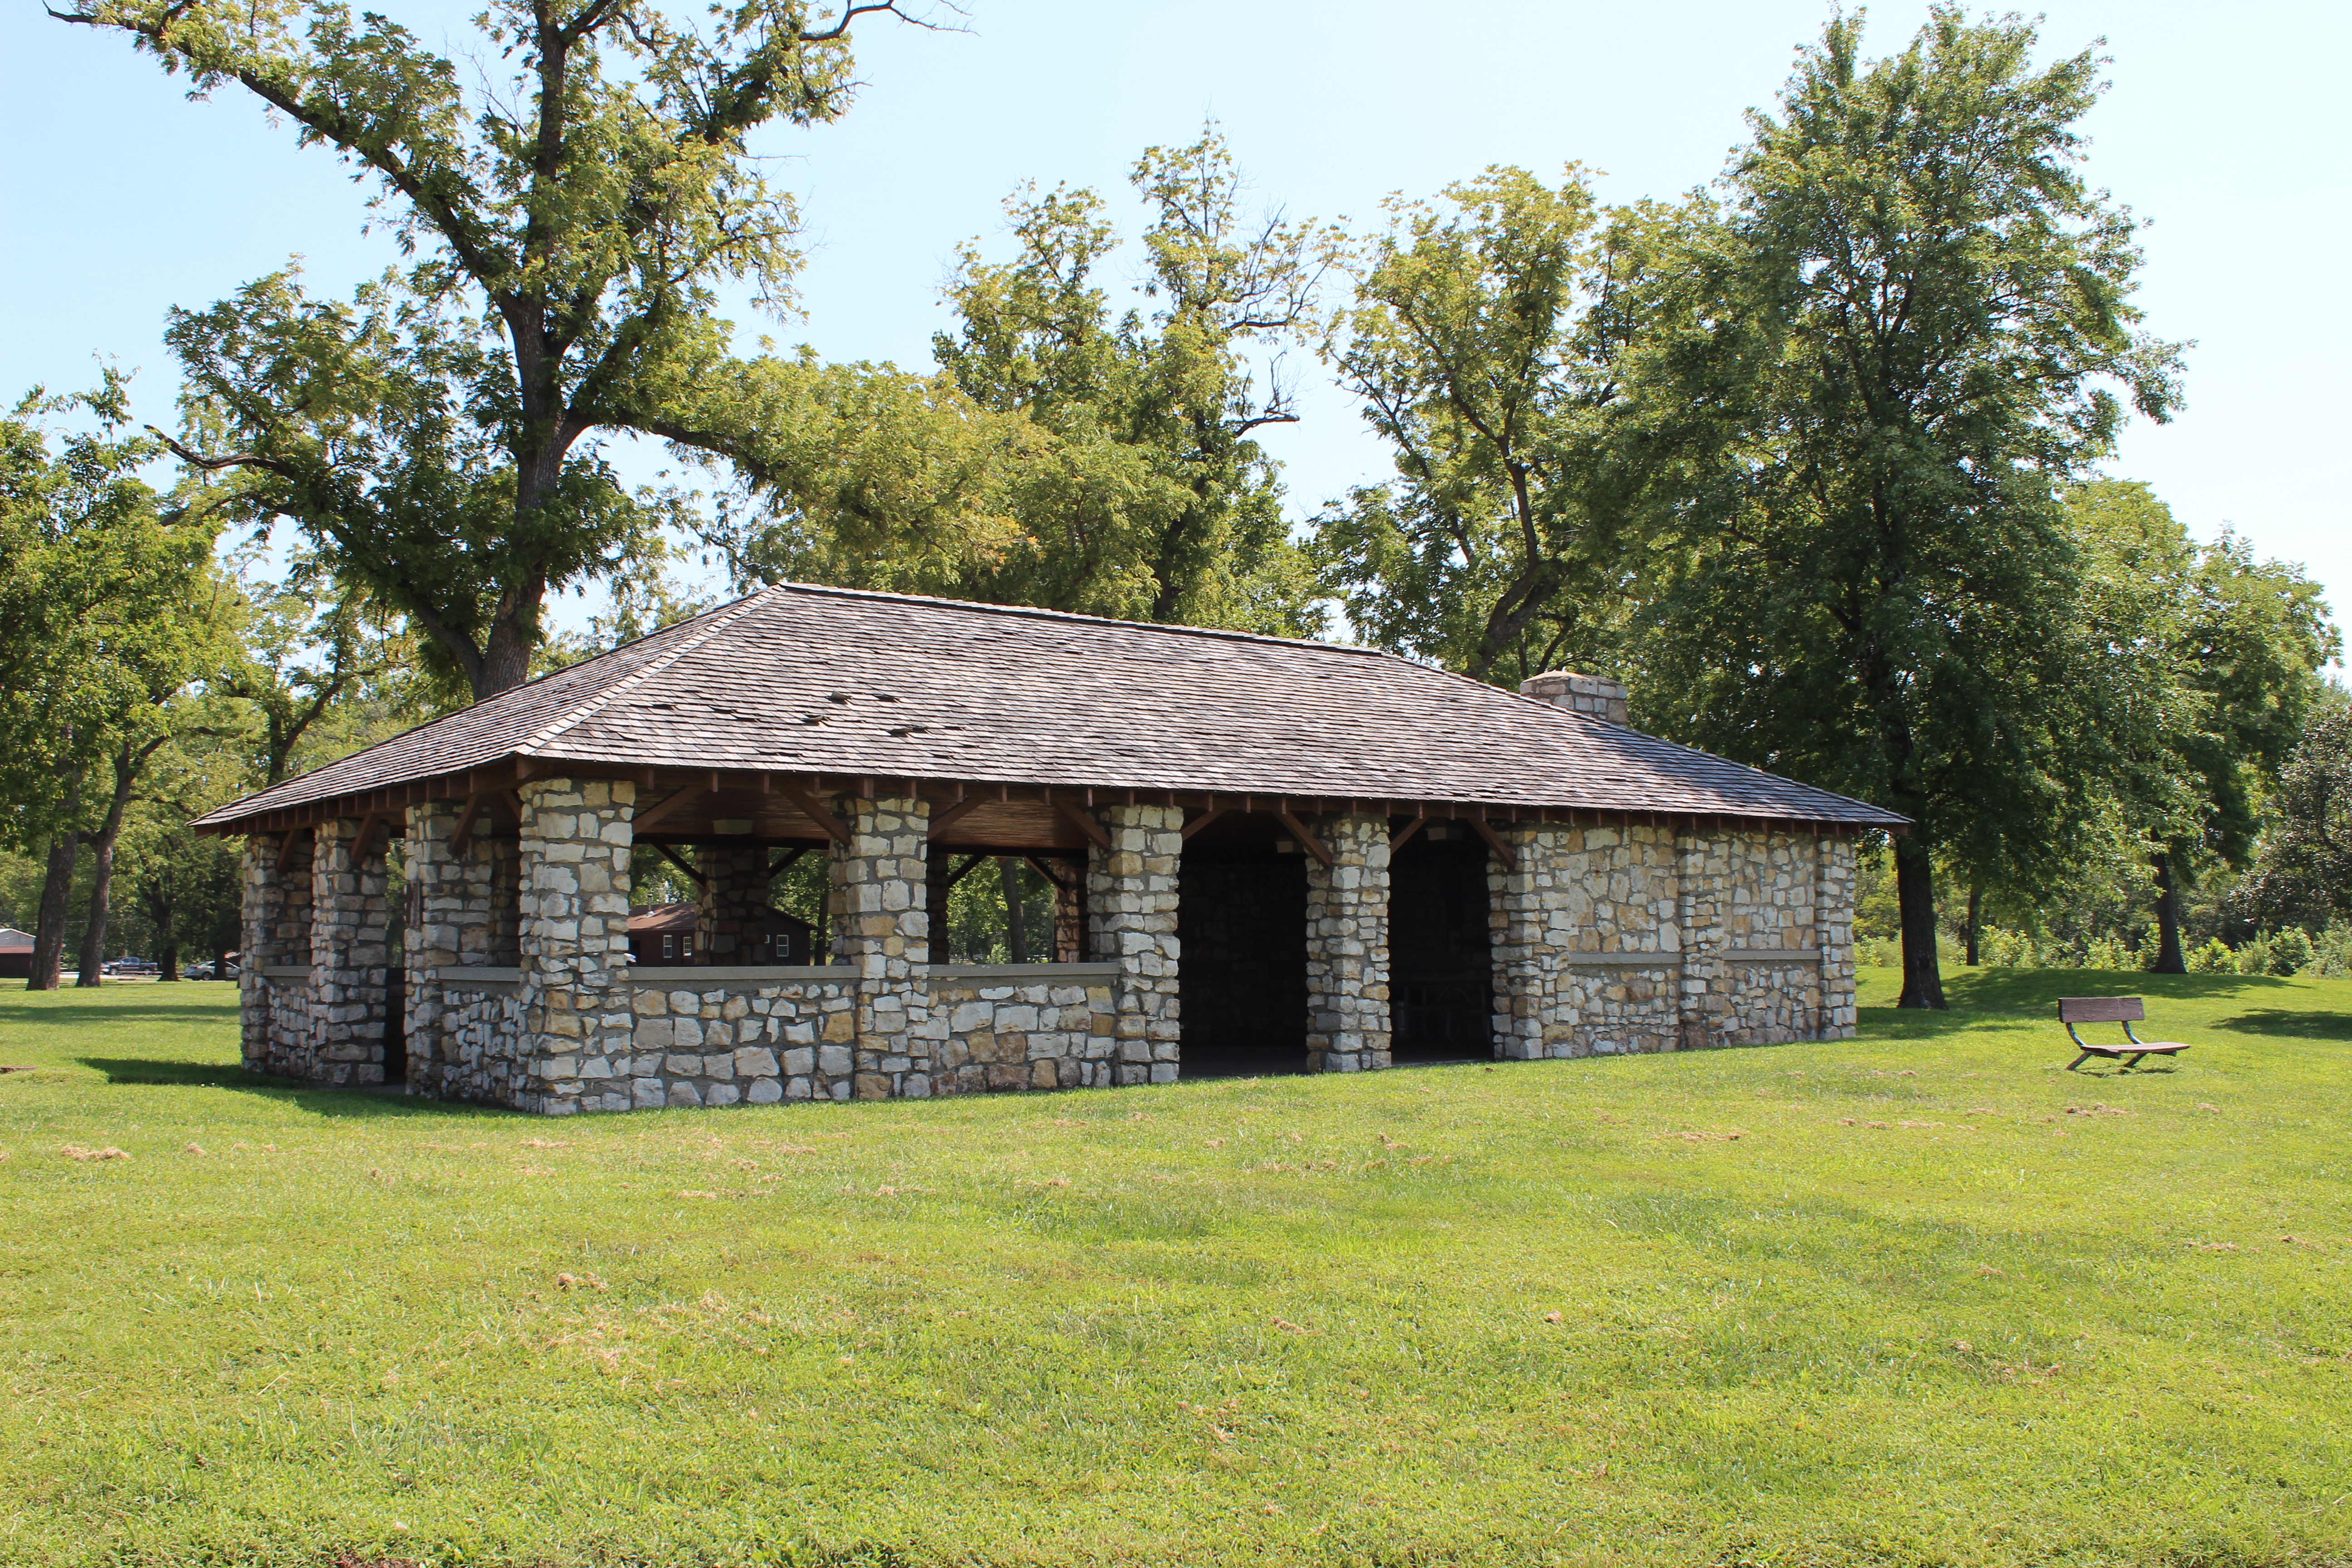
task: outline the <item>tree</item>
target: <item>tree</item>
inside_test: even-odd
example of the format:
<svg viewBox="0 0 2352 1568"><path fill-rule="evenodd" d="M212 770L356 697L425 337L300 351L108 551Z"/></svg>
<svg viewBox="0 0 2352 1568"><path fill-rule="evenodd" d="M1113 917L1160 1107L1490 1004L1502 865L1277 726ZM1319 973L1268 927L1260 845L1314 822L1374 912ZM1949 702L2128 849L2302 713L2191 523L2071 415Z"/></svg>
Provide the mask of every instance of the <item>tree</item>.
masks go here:
<svg viewBox="0 0 2352 1568"><path fill-rule="evenodd" d="M1318 520L1313 552L1328 585L1367 640L1510 684L1573 658L1589 668L1611 641L1626 584L1615 543L1651 469L1630 430L1627 363L1653 309L1654 260L1673 216L1655 207L1603 215L1582 169L1570 164L1558 189L1517 168L1497 167L1444 192L1449 206L1391 201L1392 223L1361 258L1346 342L1325 350L1393 453L1399 479L1361 489Z"/></svg>
<svg viewBox="0 0 2352 1568"><path fill-rule="evenodd" d="M2181 900L2211 864L2246 868L2262 822L2262 802L2298 739L2319 687L2317 673L2341 647L2316 584L2283 563L2258 561L2245 542L2230 533L2201 550L2145 484L2097 479L2073 489L2066 495L2068 516L2090 563L2086 599L2124 608L2096 638L2098 657L2141 689L2133 700L2109 706L2111 732L2123 742L2119 796L2124 817L2145 841L2157 891L2155 973L2187 973L2180 935Z"/></svg>
<svg viewBox="0 0 2352 1568"><path fill-rule="evenodd" d="M32 988L54 989L60 974L68 897L84 835L89 833L98 861L85 939L82 984L97 984L94 942L102 942L113 845L140 773L167 728L160 707L194 679L218 668L210 574L215 522L203 507L165 506L137 474L160 453L154 442L121 434L129 419L125 379L110 371L95 392L67 399L28 395L0 426L0 792L16 806L0 825L21 843L47 839L48 865L37 924ZM54 437L44 421L68 411L85 417L87 426Z"/></svg>
<svg viewBox="0 0 2352 1568"><path fill-rule="evenodd" d="M760 174L745 138L774 119L808 126L838 117L852 94L848 35L860 16L898 13L895 0L853 0L827 20L799 0L747 0L698 29L676 24L646 0L499 0L482 18L485 43L518 65L511 79L467 88L474 68L436 55L396 22L325 0L254 7L214 0L86 0L60 19L123 34L203 94L235 84L370 178L403 249L424 258L362 289L350 306L309 299L292 272L275 273L206 311L174 311L168 335L188 377L189 426L173 449L197 470L224 477L247 517L293 521L345 584L415 621L440 662L478 700L526 679L548 592L615 568L681 513L679 497L630 492L599 453L598 437L663 425L665 395L725 383L727 326L712 316L718 285L748 280L765 304L782 298L794 260L793 205Z"/></svg>
<svg viewBox="0 0 2352 1568"><path fill-rule="evenodd" d="M1727 176L1730 210L1696 264L1716 291L1713 353L1679 352L1689 401L1724 426L1696 503L1663 536L1643 637L1651 711L1670 733L1902 811L1916 826L1895 844L1905 961L1901 1006L1942 1007L1933 879L1939 853L1979 863L1995 852L2012 876L2043 875L2063 853L2065 824L2093 808L2111 765L2095 721L2102 691L2075 614L2084 563L2067 527L2058 489L2111 447L2126 395L2149 418L2166 418L2175 397L2176 352L2136 331L2134 219L2082 182L2077 122L2101 90L2088 52L2031 68L2034 28L2014 20L1973 26L1943 5L1900 56L1864 65L1857 20L1840 16L1802 57L1776 116L1751 114L1753 139Z"/></svg>
<svg viewBox="0 0 2352 1568"><path fill-rule="evenodd" d="M1299 633L1317 624L1309 574L1288 537L1276 468L1254 432L1297 418L1278 371L1259 376L1249 357L1307 331L1332 238L1324 229L1244 213L1241 175L1214 126L1190 146L1147 149L1130 176L1153 215L1142 236L1152 310L1116 315L1095 275L1118 239L1097 192L1026 189L1006 203L1019 249L1011 262L987 262L974 241L947 292L961 324L932 340L940 374L929 379L872 365L822 371L812 363L769 362L719 403L722 416L761 405L773 411L722 436L715 420L675 429L681 446L725 454L775 501L721 532L740 579L794 576L1139 619Z"/></svg>
<svg viewBox="0 0 2352 1568"><path fill-rule="evenodd" d="M2329 688L2316 705L2306 730L2280 774L2270 821L2257 848L2252 868L2238 890L2238 900L2258 927L2273 930L2291 925L2316 931L2333 920L2352 919L2352 703L2340 688Z"/></svg>
<svg viewBox="0 0 2352 1568"><path fill-rule="evenodd" d="M323 573L314 559L298 558L282 584L246 578L237 638L243 655L232 662L221 683L224 693L250 706L248 773L253 788L273 787L295 772L297 753L352 697L369 690L397 664L398 643L362 604L324 593Z"/></svg>

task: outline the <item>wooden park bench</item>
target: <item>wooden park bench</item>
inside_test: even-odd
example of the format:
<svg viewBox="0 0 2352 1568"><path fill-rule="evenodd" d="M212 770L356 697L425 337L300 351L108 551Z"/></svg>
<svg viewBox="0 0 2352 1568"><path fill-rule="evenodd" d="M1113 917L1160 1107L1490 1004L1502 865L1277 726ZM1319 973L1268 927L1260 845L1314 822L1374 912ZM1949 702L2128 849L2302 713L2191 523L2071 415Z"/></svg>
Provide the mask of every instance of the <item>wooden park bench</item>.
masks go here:
<svg viewBox="0 0 2352 1568"><path fill-rule="evenodd" d="M2130 1027L2133 1021L2146 1021L2142 998L2138 996L2060 998L2059 1017L2081 1053L2066 1070L2074 1070L2092 1057L2112 1059L2130 1058L2123 1064L2127 1070L2148 1055L2173 1056L2189 1047L2182 1043L2140 1041ZM2122 1046L2085 1043L2075 1030L2077 1023L2119 1023L2129 1043Z"/></svg>

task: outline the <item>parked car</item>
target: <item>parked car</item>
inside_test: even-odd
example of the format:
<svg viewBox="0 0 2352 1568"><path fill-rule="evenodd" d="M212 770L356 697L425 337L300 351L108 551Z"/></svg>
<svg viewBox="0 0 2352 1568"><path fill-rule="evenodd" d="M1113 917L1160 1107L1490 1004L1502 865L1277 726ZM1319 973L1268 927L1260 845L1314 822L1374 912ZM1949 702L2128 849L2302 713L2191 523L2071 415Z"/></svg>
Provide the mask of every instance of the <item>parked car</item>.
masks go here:
<svg viewBox="0 0 2352 1568"><path fill-rule="evenodd" d="M181 972L182 978L189 981L210 980L215 978L215 964L208 961L201 961L184 967Z"/></svg>

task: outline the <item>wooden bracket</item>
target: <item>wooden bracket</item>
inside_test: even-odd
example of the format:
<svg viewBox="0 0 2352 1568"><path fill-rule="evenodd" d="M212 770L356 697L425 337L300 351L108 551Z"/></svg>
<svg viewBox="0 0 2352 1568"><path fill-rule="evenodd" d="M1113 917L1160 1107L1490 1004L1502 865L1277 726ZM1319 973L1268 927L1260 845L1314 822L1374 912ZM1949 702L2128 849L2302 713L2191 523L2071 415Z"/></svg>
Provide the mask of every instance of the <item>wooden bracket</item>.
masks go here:
<svg viewBox="0 0 2352 1568"><path fill-rule="evenodd" d="M1027 856L1023 858L1025 864L1049 883L1058 889L1067 890L1075 884L1035 856Z"/></svg>
<svg viewBox="0 0 2352 1568"><path fill-rule="evenodd" d="M1427 816L1417 816L1391 837L1390 847L1391 855L1418 834L1428 823Z"/></svg>
<svg viewBox="0 0 2352 1568"><path fill-rule="evenodd" d="M487 797L487 792L476 792L467 795L457 822L451 834L450 844L453 858L463 858L469 847L471 832L484 801Z"/></svg>
<svg viewBox="0 0 2352 1568"><path fill-rule="evenodd" d="M364 861L369 845L383 819L380 814L371 812L362 816L351 845L349 854L355 868Z"/></svg>
<svg viewBox="0 0 2352 1568"><path fill-rule="evenodd" d="M1185 823L1181 830L1182 837L1188 840L1200 831L1229 812L1231 808L1222 805L1211 805L1202 815Z"/></svg>
<svg viewBox="0 0 2352 1568"><path fill-rule="evenodd" d="M1112 842L1107 831L1091 815L1066 799L1057 795L1051 800L1055 807L1076 825L1099 847L1108 853L1112 850Z"/></svg>
<svg viewBox="0 0 2352 1568"><path fill-rule="evenodd" d="M852 836L849 827L811 792L788 781L779 784L781 790L794 805L820 826L835 842L845 845L850 842Z"/></svg>
<svg viewBox="0 0 2352 1568"><path fill-rule="evenodd" d="M675 813L679 808L711 793L704 784L690 783L656 804L635 814L632 824L634 832L640 833ZM468 813L469 818L473 805L469 799Z"/></svg>
<svg viewBox="0 0 2352 1568"><path fill-rule="evenodd" d="M1302 846L1327 868L1333 866L1336 862L1335 855L1285 805L1276 809L1276 816Z"/></svg>
<svg viewBox="0 0 2352 1568"><path fill-rule="evenodd" d="M299 846L310 829L289 829L281 844L277 868L278 875L283 876L289 870Z"/></svg>
<svg viewBox="0 0 2352 1568"><path fill-rule="evenodd" d="M1486 840L1493 853L1507 870L1517 870L1516 854L1509 845L1494 830L1482 814L1466 817L1471 826Z"/></svg>
<svg viewBox="0 0 2352 1568"><path fill-rule="evenodd" d="M942 811L935 811L930 819L929 830L930 837L936 838L946 829L984 804L981 797L974 795L954 803Z"/></svg>
<svg viewBox="0 0 2352 1568"><path fill-rule="evenodd" d="M976 854L968 857L961 865L953 868L946 878L945 886L950 889L973 869L985 862L990 858Z"/></svg>
<svg viewBox="0 0 2352 1568"><path fill-rule="evenodd" d="M656 843L652 846L659 855L684 874L698 886L708 887L708 876L676 854L668 845Z"/></svg>
<svg viewBox="0 0 2352 1568"><path fill-rule="evenodd" d="M795 864L808 853L812 846L801 845L788 849L768 867L764 876L770 880Z"/></svg>

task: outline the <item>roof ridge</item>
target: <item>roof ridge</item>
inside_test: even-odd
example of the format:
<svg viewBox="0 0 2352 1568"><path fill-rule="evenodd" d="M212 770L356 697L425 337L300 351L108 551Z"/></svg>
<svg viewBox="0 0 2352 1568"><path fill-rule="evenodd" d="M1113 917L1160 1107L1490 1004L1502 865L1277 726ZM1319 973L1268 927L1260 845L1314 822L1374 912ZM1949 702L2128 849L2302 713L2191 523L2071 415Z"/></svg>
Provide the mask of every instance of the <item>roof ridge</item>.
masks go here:
<svg viewBox="0 0 2352 1568"><path fill-rule="evenodd" d="M1184 624L1132 620L1021 605L1005 605L935 595L905 594L786 580L770 587L837 596L937 605L955 610L1063 621L1268 644L1378 658L1393 657L1373 647Z"/></svg>
<svg viewBox="0 0 2352 1568"><path fill-rule="evenodd" d="M517 742L513 749L515 755L530 755L564 731L599 711L626 690L665 669L750 612L751 608L776 590L766 587L715 612L709 624L698 634L678 639L674 646L570 710L550 724Z"/></svg>

